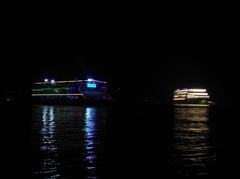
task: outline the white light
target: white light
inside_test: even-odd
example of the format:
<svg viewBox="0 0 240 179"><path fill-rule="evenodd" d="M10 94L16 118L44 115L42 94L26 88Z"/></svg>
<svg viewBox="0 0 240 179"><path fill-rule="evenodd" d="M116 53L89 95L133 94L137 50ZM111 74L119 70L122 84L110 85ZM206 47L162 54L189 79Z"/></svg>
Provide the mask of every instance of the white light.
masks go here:
<svg viewBox="0 0 240 179"><path fill-rule="evenodd" d="M188 99L199 98L203 98L208 99L210 97L208 96L187 96Z"/></svg>
<svg viewBox="0 0 240 179"><path fill-rule="evenodd" d="M193 92L189 92L188 95L193 95L200 96L198 95L203 96L207 96L209 94L207 93L199 92L197 93Z"/></svg>
<svg viewBox="0 0 240 179"><path fill-rule="evenodd" d="M188 95L186 94L176 94L173 96L178 97L186 97Z"/></svg>
<svg viewBox="0 0 240 179"><path fill-rule="evenodd" d="M186 95L187 93L187 91L183 92L181 92L175 91L176 94L182 95Z"/></svg>
<svg viewBox="0 0 240 179"><path fill-rule="evenodd" d="M189 89L189 91L198 92L205 92L207 90L205 89Z"/></svg>
<svg viewBox="0 0 240 179"><path fill-rule="evenodd" d="M185 89L179 90L178 88L175 92L179 93L180 92L206 92L206 89Z"/></svg>
<svg viewBox="0 0 240 179"><path fill-rule="evenodd" d="M52 85L54 82L55 84L55 80L51 80Z"/></svg>
<svg viewBox="0 0 240 179"><path fill-rule="evenodd" d="M48 79L44 79L44 82L48 82Z"/></svg>
<svg viewBox="0 0 240 179"><path fill-rule="evenodd" d="M185 100L185 98L175 98L172 100Z"/></svg>
<svg viewBox="0 0 240 179"><path fill-rule="evenodd" d="M89 78L86 80L90 82L91 81L93 81L93 79Z"/></svg>

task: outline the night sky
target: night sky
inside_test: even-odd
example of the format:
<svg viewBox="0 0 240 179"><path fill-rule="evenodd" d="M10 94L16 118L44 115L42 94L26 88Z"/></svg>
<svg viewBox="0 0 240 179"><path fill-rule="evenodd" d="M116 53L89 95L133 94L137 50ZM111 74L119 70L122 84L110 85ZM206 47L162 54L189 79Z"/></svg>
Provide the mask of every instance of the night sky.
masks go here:
<svg viewBox="0 0 240 179"><path fill-rule="evenodd" d="M212 32L158 32L156 36L151 36L147 37L140 34L133 36L120 36L116 35L112 37L101 36L96 40L82 40L86 38L81 32L63 32L33 33L22 34L21 40L13 39L9 44L14 47L7 59L2 72L6 86L5 89L13 88L17 85L24 86L24 84L29 88L34 81L40 81L46 78L53 78L57 80L84 79L89 77L109 82L109 86L112 94L128 99L149 99L158 100L166 102L172 97L173 90L177 88L200 87L207 88L210 94L214 100L220 103L227 103L232 100L237 77L237 67L234 61L232 45L233 40L231 35ZM24 46L24 50L18 50L23 48Z"/></svg>

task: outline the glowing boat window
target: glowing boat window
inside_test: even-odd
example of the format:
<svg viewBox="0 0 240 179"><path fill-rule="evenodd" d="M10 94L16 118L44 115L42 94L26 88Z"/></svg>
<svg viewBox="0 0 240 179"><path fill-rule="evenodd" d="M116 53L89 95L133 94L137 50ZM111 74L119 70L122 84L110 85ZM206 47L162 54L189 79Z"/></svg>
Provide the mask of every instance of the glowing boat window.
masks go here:
<svg viewBox="0 0 240 179"><path fill-rule="evenodd" d="M90 88L96 88L96 84L92 83L87 83L87 87Z"/></svg>

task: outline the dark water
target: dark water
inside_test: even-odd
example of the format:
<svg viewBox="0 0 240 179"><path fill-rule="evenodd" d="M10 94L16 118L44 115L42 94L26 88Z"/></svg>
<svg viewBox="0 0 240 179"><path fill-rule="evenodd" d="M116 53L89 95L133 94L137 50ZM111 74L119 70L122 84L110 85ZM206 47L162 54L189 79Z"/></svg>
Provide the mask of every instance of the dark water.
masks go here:
<svg viewBox="0 0 240 179"><path fill-rule="evenodd" d="M154 106L135 106L95 107L65 106L36 105L32 106L31 149L32 178L137 178L140 176L148 176L146 178L155 178L165 176L216 176L217 172L217 138L216 127L218 118L225 117L218 114L218 110L210 108L177 108ZM219 149L224 148L227 139L226 135L222 134L222 141L220 141Z"/></svg>
<svg viewBox="0 0 240 179"><path fill-rule="evenodd" d="M214 143L212 140L212 133L211 128L209 124L209 108L175 108L175 120L173 137L174 139L173 146L172 151L173 149L173 161L175 165L176 170L175 172L179 174L184 176L199 175L207 175L213 171L216 164L216 153Z"/></svg>

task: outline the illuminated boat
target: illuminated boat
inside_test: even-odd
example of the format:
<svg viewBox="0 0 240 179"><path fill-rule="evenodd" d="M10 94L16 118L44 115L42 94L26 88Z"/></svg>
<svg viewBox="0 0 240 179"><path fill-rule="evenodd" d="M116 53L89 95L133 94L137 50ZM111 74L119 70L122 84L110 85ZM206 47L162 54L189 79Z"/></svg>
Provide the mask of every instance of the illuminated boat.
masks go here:
<svg viewBox="0 0 240 179"><path fill-rule="evenodd" d="M204 107L208 107L210 104L209 97L210 99L209 94L208 94L206 89L178 89L174 91L174 95L173 102L175 106L191 106Z"/></svg>
<svg viewBox="0 0 240 179"><path fill-rule="evenodd" d="M107 92L107 82L92 79L82 80L59 81L58 81L45 79L43 82L36 82L32 90L32 100L33 102L54 103L68 103L81 104L90 102L100 102L105 101L110 99L110 98Z"/></svg>

